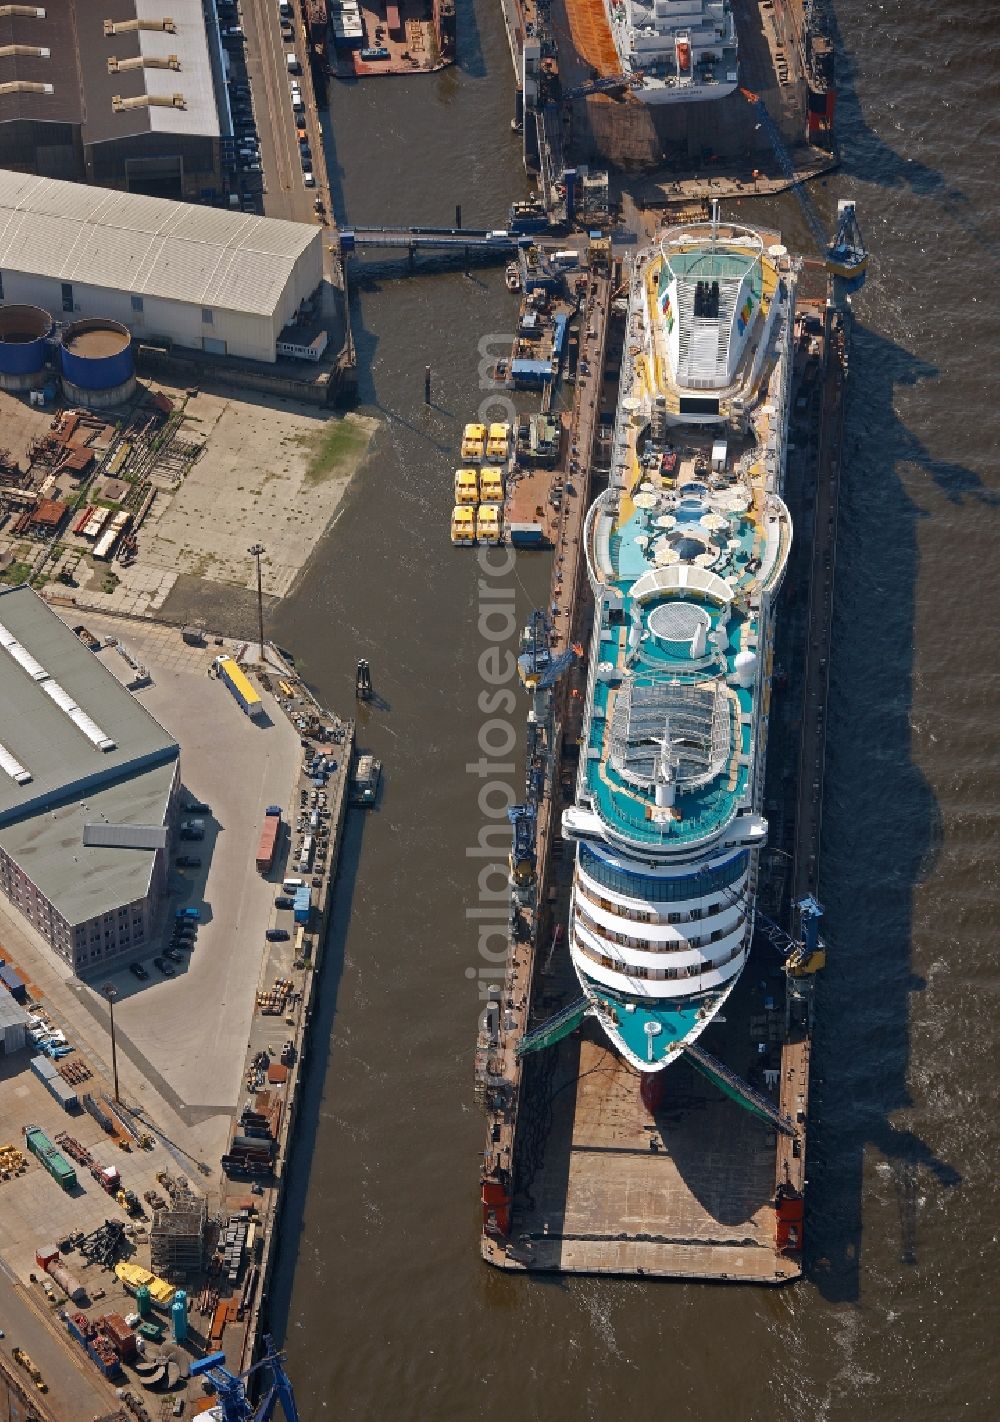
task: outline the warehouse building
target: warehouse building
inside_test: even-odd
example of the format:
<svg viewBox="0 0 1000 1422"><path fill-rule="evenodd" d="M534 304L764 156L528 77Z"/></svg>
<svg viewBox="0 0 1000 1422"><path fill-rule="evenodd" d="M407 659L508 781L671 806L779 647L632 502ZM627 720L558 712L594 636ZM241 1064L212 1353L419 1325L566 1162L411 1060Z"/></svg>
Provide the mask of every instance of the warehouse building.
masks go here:
<svg viewBox="0 0 1000 1422"><path fill-rule="evenodd" d="M278 337L322 282L322 238L320 228L0 170L0 302L38 306L64 321L96 316L119 321L143 342L275 363Z"/></svg>
<svg viewBox="0 0 1000 1422"><path fill-rule="evenodd" d="M101 4L81 4L74 0L46 0L45 6L0 5L0 164L39 174L186 200L215 197L221 186L219 96L224 95L222 50L214 7L205 16L200 0L102 0Z"/></svg>
<svg viewBox="0 0 1000 1422"><path fill-rule="evenodd" d="M179 788L179 747L101 662L33 591L24 586L0 592L0 891L79 976L131 955L150 940L167 887L172 815Z"/></svg>

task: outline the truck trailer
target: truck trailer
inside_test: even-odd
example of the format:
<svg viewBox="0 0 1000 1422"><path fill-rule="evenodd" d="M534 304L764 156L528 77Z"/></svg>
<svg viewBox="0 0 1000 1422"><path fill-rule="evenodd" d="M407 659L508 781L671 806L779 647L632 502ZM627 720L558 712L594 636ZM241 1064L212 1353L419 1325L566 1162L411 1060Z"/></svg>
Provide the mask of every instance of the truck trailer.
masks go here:
<svg viewBox="0 0 1000 1422"><path fill-rule="evenodd" d="M269 873L273 867L281 826L281 816L268 813L265 817L262 828L256 856L256 867L259 873L265 875Z"/></svg>
<svg viewBox="0 0 1000 1422"><path fill-rule="evenodd" d="M251 719L260 720L264 715L264 707L259 694L234 659L230 656L224 654L216 657L213 664L221 681L226 685L240 706Z"/></svg>

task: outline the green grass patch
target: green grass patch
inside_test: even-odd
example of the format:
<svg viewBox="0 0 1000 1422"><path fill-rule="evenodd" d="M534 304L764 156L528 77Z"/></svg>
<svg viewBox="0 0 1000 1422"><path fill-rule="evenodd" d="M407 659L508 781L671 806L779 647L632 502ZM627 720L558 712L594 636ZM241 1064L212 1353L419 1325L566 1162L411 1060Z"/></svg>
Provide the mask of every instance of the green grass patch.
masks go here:
<svg viewBox="0 0 1000 1422"><path fill-rule="evenodd" d="M366 449L369 437L367 431L344 418L331 418L319 431L295 436L294 443L309 453L309 459L305 479L306 485L317 485L337 476L351 472L351 465Z"/></svg>
<svg viewBox="0 0 1000 1422"><path fill-rule="evenodd" d="M31 571L31 565L23 561L13 561L0 575L0 582L10 585L17 585L27 581Z"/></svg>

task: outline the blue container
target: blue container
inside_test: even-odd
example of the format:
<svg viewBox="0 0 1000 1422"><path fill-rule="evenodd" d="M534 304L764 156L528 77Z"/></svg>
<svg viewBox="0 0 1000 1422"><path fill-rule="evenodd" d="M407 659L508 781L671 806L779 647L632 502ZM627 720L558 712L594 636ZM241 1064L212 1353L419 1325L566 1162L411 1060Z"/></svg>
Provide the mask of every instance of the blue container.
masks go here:
<svg viewBox="0 0 1000 1422"><path fill-rule="evenodd" d="M47 351L46 343L52 328L52 319L48 312L32 305L10 305L0 307L0 373L8 375L28 375L40 373L45 366Z"/></svg>
<svg viewBox="0 0 1000 1422"><path fill-rule="evenodd" d="M116 322L100 319L86 319L72 323L64 329L60 349L60 367L63 378L82 390L93 391L113 390L134 378L135 368L131 335L126 327Z"/></svg>

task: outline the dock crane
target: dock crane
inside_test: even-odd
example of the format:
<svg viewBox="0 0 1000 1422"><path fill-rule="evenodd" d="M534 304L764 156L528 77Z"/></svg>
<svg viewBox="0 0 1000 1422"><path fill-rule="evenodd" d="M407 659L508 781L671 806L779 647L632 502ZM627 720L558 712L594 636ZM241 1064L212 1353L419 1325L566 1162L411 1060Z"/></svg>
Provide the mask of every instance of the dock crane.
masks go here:
<svg viewBox="0 0 1000 1422"><path fill-rule="evenodd" d="M797 172L779 131L761 96L742 87L740 92L757 110L761 126L770 142L780 166L799 202L817 247L824 255L824 268L833 279L837 306L843 304L843 298L860 290L866 282L868 253L857 219L855 205L851 200L838 201L837 227L832 241L828 240L820 218L802 178Z"/></svg>
<svg viewBox="0 0 1000 1422"><path fill-rule="evenodd" d="M223 1422L270 1422L279 1403L286 1422L299 1422L291 1384L283 1366L283 1355L275 1351L271 1337L265 1336L265 1357L238 1376L228 1369L224 1352L210 1353L190 1365L189 1373L192 1378L201 1377L207 1379L217 1395L218 1405L205 1414ZM271 1370L271 1385L256 1410L247 1395L246 1380L263 1367Z"/></svg>

